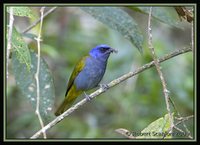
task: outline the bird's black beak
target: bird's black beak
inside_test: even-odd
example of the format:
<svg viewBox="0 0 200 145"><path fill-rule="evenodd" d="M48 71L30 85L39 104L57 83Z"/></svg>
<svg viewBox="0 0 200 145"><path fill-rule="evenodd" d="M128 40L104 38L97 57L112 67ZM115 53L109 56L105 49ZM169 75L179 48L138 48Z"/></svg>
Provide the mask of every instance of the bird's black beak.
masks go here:
<svg viewBox="0 0 200 145"><path fill-rule="evenodd" d="M115 49L113 48L111 48L110 47L109 52L114 53L112 52L116 53L119 52Z"/></svg>

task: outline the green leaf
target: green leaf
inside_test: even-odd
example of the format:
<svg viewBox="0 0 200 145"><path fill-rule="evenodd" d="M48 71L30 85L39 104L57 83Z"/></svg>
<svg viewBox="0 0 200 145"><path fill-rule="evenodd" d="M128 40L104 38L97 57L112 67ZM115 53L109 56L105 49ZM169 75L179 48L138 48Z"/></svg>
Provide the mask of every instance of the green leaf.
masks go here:
<svg viewBox="0 0 200 145"><path fill-rule="evenodd" d="M160 118L153 122L144 129L141 131L140 136L135 137L138 139L145 138L163 138L164 135L165 137L166 138L171 138L172 136L173 135L168 133L168 132L170 128L170 123L169 116L167 113L165 116Z"/></svg>
<svg viewBox="0 0 200 145"><path fill-rule="evenodd" d="M36 17L32 11L31 8L27 7L15 7L17 6L11 8L13 8L13 15L20 16L22 16L32 18ZM10 12L10 8L12 7L8 7L7 10L7 12L11 13Z"/></svg>
<svg viewBox="0 0 200 145"><path fill-rule="evenodd" d="M12 59L13 73L14 71L15 78L17 85L20 89L25 98L32 104L34 112L36 108L36 105L37 91L36 84L35 75L37 68L37 54L34 52L30 52L32 61L30 73L26 68L26 65L19 63L21 62L17 59L17 55L16 50L13 54ZM39 110L44 122L46 123L52 119L53 115L52 109L53 107L55 95L54 85L53 84L53 80L47 65L43 59L41 57L40 62L40 70L39 77L40 103Z"/></svg>
<svg viewBox="0 0 200 145"><path fill-rule="evenodd" d="M152 10L152 16L156 19L164 23L174 27L181 28L182 28L179 24L179 23L178 19L179 20L177 15L176 12L173 7L153 7ZM149 11L150 7L128 7L135 11L140 12L145 14L149 14Z"/></svg>
<svg viewBox="0 0 200 145"><path fill-rule="evenodd" d="M14 28L16 27L13 27L12 38L12 45L13 51L15 51L17 56L17 60L18 59L20 63L25 64L28 71L29 70L30 72L31 59L29 50L27 45L24 41L20 33L18 33L16 29Z"/></svg>
<svg viewBox="0 0 200 145"><path fill-rule="evenodd" d="M142 51L142 49L143 37L139 29L137 24L133 18L126 13L126 12L119 8L113 7L82 7L81 9L88 13L95 18L109 27L119 32L126 38L131 41L131 43L135 45L138 49L141 53Z"/></svg>

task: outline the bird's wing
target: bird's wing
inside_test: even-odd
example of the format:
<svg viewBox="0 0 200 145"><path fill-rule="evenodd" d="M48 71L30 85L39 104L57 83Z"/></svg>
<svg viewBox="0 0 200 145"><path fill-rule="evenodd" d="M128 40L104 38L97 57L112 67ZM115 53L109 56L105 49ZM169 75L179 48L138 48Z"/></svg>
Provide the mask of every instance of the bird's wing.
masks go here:
<svg viewBox="0 0 200 145"><path fill-rule="evenodd" d="M65 95L66 97L68 92L72 86L75 79L77 75L81 72L85 65L85 61L87 57L88 58L90 56L86 56L82 58L81 58L76 65L72 73L68 82L67 90Z"/></svg>

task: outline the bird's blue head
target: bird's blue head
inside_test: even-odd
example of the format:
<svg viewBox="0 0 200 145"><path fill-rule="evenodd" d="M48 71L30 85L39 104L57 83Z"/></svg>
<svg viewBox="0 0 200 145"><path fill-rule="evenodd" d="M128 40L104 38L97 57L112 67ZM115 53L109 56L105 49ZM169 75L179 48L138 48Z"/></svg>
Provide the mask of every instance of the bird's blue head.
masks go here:
<svg viewBox="0 0 200 145"><path fill-rule="evenodd" d="M110 54L110 53L114 52L118 52L117 51L109 46L105 45L106 44L102 44L100 45L99 45L95 47L89 52L90 56L92 56L94 58L99 59L103 61L106 61L108 58Z"/></svg>

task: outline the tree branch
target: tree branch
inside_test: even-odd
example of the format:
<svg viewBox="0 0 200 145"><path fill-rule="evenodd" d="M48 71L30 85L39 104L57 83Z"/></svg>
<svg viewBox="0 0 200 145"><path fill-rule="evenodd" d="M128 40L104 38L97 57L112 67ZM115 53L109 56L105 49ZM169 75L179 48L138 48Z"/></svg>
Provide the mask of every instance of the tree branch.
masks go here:
<svg viewBox="0 0 200 145"><path fill-rule="evenodd" d="M31 25L27 27L27 28L22 31L22 33L26 33L27 32L37 25L41 20L41 17ZM57 7L54 7L52 8L44 14L43 19L48 15L54 11Z"/></svg>
<svg viewBox="0 0 200 145"><path fill-rule="evenodd" d="M193 52L194 52L194 21L192 21L191 24L191 44ZM192 14L193 12L193 7L192 9Z"/></svg>
<svg viewBox="0 0 200 145"><path fill-rule="evenodd" d="M131 77L132 77L154 66L154 61L151 62L146 64L139 68L135 71L132 71L112 81L107 85L109 87L107 88L101 88L97 90L88 96L92 99L101 94L107 91L108 89L117 85ZM31 138L31 139L35 139L39 137L42 132L46 132L46 131L54 126L66 117L76 110L81 106L85 104L87 101L87 99L85 98L67 110L62 114L57 117L51 122L44 127L33 135ZM193 50L189 47L188 48L184 48L179 50L175 50L175 51L169 54L168 54L161 58L157 60L160 63L172 58L178 55L186 53Z"/></svg>
<svg viewBox="0 0 200 145"><path fill-rule="evenodd" d="M8 36L7 41L8 39L7 44L7 59L6 63L7 71L7 80L8 78L8 73L9 75L8 70L8 64L9 58L11 47L12 32L13 28L14 17L13 16L13 7L10 7L9 11L10 10L9 14L10 13L9 24L8 28L9 26Z"/></svg>
<svg viewBox="0 0 200 145"><path fill-rule="evenodd" d="M35 112L38 117L41 127L42 129L44 126L44 124L39 111L40 101L40 85L39 80L40 64L40 42L42 41L41 38L41 34L43 21L43 17L44 9L46 7L42 7L40 11L41 12L41 16L40 27L38 34L38 37L34 39L37 41L38 53L37 70L35 76L36 81L37 93L37 99L36 106L36 110ZM44 130L43 135L46 140L47 136L46 138L46 133Z"/></svg>
<svg viewBox="0 0 200 145"><path fill-rule="evenodd" d="M167 109L169 115L170 125L170 132L171 132L174 126L172 114L170 108L169 100L170 102L169 92L167 88L166 82L163 75L162 71L161 71L159 62L155 53L155 52L152 42L152 36L151 21L152 11L152 7L150 7L148 22L148 42L149 48L151 52L156 68L157 71L161 81L163 87L163 91L165 99L165 101Z"/></svg>

